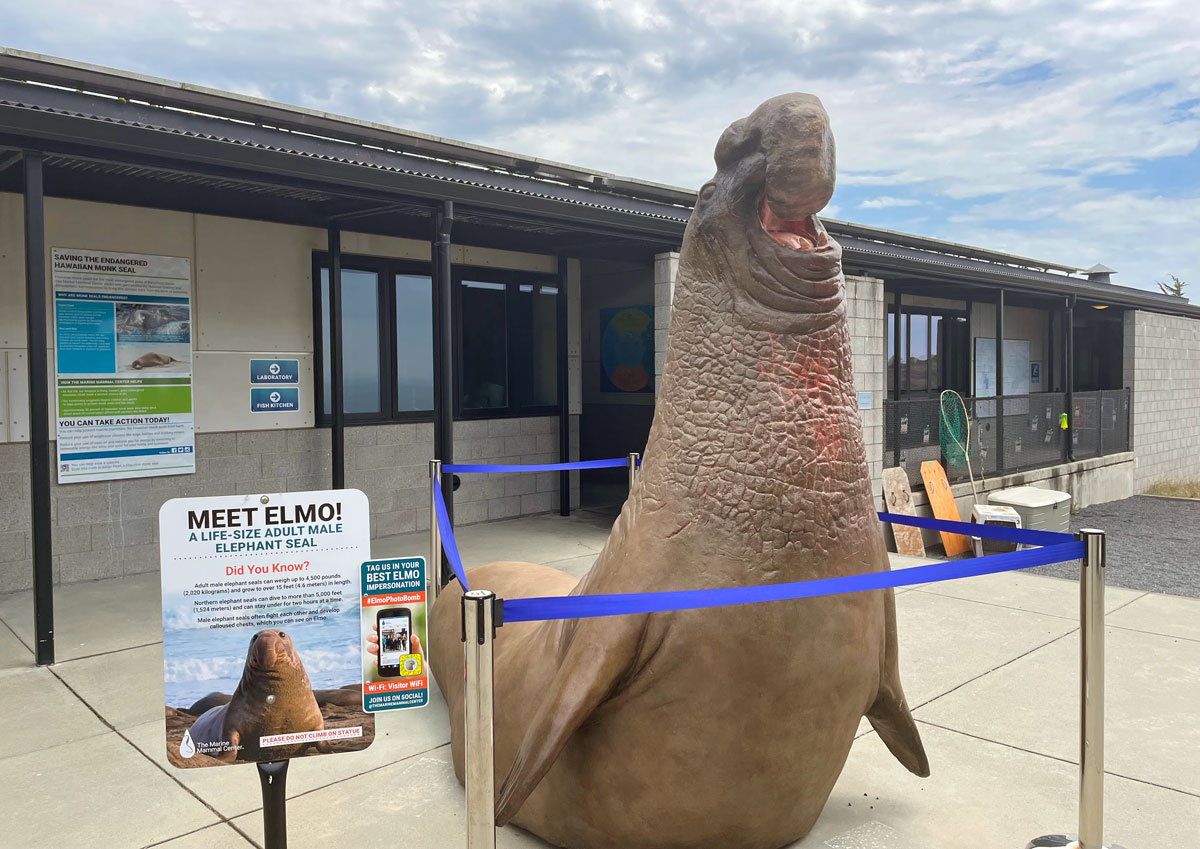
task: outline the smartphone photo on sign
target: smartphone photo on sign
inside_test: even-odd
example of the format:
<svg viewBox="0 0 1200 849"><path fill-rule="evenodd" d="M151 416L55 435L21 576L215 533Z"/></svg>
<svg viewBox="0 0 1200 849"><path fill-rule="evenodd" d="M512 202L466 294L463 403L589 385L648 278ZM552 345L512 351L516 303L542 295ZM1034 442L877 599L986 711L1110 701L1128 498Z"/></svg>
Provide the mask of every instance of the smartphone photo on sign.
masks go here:
<svg viewBox="0 0 1200 849"><path fill-rule="evenodd" d="M396 677L400 675L404 656L410 654L409 649L412 631L412 616L409 608L386 608L377 612L377 627L379 638L378 669L380 677Z"/></svg>

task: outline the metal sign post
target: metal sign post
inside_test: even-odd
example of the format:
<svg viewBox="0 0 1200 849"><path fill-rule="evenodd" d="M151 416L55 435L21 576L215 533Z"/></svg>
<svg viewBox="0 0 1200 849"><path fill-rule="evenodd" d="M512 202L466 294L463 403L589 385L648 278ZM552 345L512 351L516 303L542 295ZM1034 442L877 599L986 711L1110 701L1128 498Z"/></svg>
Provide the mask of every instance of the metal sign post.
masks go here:
<svg viewBox="0 0 1200 849"><path fill-rule="evenodd" d="M467 809L467 849L495 849L495 808L493 714L494 706L493 683L493 645L495 629L495 594L488 590L471 590L462 595L462 635L465 646L465 782Z"/></svg>
<svg viewBox="0 0 1200 849"><path fill-rule="evenodd" d="M264 843L265 849L287 849L286 806L286 777L289 760L257 763L263 801Z"/></svg>
<svg viewBox="0 0 1200 849"><path fill-rule="evenodd" d="M1081 570L1080 595L1081 681L1080 768L1078 806L1078 835L1055 834L1036 838L1025 849L1041 849L1045 847L1068 847L1072 849L1122 849L1115 845L1106 848L1103 839L1104 728L1104 645L1105 535L1103 531L1087 529L1077 532L1076 538L1085 544L1086 551Z"/></svg>

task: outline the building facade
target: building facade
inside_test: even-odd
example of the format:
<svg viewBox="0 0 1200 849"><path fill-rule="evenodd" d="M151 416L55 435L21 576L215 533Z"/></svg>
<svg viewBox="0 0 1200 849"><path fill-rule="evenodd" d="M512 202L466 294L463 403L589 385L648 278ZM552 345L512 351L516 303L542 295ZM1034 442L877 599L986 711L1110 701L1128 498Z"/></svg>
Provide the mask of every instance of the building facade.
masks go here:
<svg viewBox="0 0 1200 849"><path fill-rule="evenodd" d="M0 592L157 570L157 509L170 497L355 487L370 497L372 535L381 538L428 527L429 461L541 463L622 456L645 445L663 362L678 252L694 193L252 99L14 51L0 52ZM836 221L825 226L842 243L856 385L875 490L884 466L905 466L921 503L919 465L941 459L966 507L972 497L968 477L987 490L1024 481L1069 490L1079 506L1133 494L1160 480L1200 476L1200 310L1180 299L1119 286L1068 267ZM187 261L194 472L68 483L55 445L61 325L55 325L56 258L72 251ZM620 471L477 476L444 483L459 524L619 503L625 485ZM255 359L296 363L295 402L258 409L249 376ZM968 463L949 444L940 401L945 389L962 396L975 448Z"/></svg>

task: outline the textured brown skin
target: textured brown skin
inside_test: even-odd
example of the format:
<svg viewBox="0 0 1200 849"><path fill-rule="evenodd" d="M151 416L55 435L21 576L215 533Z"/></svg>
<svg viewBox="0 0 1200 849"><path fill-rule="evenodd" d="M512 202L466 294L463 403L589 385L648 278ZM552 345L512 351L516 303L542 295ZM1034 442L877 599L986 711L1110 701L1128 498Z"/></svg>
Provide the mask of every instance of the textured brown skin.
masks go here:
<svg viewBox="0 0 1200 849"><path fill-rule="evenodd" d="M309 680L291 638L277 628L257 632L251 639L242 676L228 703L209 708L188 730L195 744L220 741L243 746L239 751L229 750L217 759L226 761L241 760L253 761L281 759L297 755L306 745L275 747L265 751L258 746L262 736L324 729L324 721ZM267 695L275 696L274 702L268 704Z"/></svg>
<svg viewBox="0 0 1200 849"><path fill-rule="evenodd" d="M469 584L505 597L662 591L797 581L887 570L888 561L871 494L853 383L838 245L820 233L815 251L778 246L760 224L759 201L765 196L776 216L792 219L817 213L833 192L833 144L823 107L809 95L785 95L768 101L726 131L717 147L718 174L703 190L684 237L665 370L641 474L592 570L580 581L550 568L526 563L493 563L470 571ZM746 606L502 626L495 656L497 816L568 847L705 847L773 849L804 836L818 817L847 757L860 718L866 714L905 767L928 775L927 761L897 678L893 592L889 590ZM456 773L463 778L463 662L459 631L458 583L440 596L432 611L432 667L449 706Z"/></svg>

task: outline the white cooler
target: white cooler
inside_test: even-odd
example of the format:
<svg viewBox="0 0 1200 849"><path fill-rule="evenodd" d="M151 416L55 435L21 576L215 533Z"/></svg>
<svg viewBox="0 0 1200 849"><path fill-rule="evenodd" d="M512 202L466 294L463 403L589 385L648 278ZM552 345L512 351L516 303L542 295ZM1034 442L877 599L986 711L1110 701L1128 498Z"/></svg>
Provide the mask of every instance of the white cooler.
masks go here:
<svg viewBox="0 0 1200 849"><path fill-rule="evenodd" d="M999 490L989 495L989 504L1012 507L1021 516L1023 527L1027 529L1066 533L1070 533L1070 509L1072 499L1070 493L1027 486Z"/></svg>

